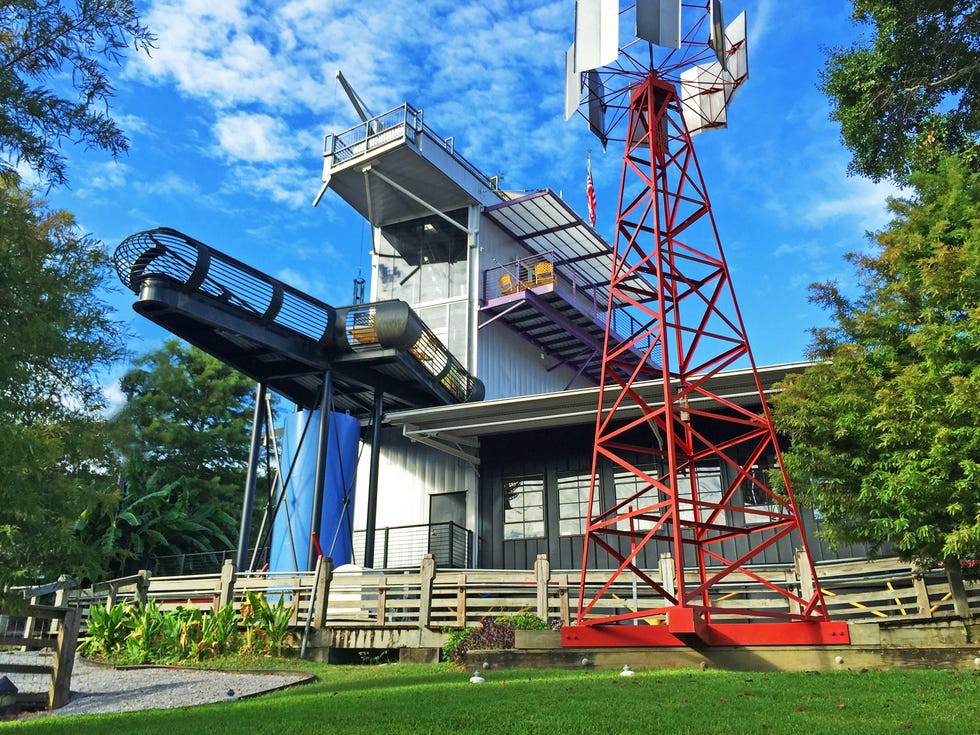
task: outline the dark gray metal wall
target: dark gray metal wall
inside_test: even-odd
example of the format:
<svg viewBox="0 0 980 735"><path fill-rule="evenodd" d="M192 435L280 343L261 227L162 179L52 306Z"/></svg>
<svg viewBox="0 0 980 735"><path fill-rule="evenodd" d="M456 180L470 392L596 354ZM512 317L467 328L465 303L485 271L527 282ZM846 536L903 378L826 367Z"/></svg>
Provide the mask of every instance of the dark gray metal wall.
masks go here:
<svg viewBox="0 0 980 735"><path fill-rule="evenodd" d="M479 495L480 541L481 547L480 566L486 568L531 569L538 554L547 554L553 569L581 569L583 536L560 536L558 529L558 496L557 479L560 473L571 471L587 475L590 471L593 443L593 426L580 426L481 438ZM541 538L504 540L504 478L543 474L545 493L545 536ZM849 546L834 551L815 534L820 525L810 509L800 510L810 549L815 561L839 558L867 557L867 549L860 546ZM801 544L797 537L787 537L775 543L752 562L758 564L792 564L794 549ZM667 542L657 542L645 549L639 561L644 568L656 568L660 553L672 550ZM613 467L604 460L599 469L600 481L604 497L614 497ZM748 550L747 539L742 538L723 543L721 552L729 558L734 558ZM591 551L588 567L602 569L616 566L606 553ZM624 539L622 550L628 550L628 541ZM708 427L698 427L710 435Z"/></svg>

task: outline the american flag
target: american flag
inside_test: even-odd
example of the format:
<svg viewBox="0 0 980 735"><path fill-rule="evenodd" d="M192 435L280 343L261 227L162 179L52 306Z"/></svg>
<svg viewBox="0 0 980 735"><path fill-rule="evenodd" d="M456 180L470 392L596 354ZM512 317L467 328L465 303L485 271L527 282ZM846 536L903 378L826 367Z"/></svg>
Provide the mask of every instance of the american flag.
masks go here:
<svg viewBox="0 0 980 735"><path fill-rule="evenodd" d="M596 220L596 215L595 211L596 205L596 198L591 171L591 163L589 159L588 165L587 186L586 191L588 206L588 214L591 225L595 228Z"/></svg>

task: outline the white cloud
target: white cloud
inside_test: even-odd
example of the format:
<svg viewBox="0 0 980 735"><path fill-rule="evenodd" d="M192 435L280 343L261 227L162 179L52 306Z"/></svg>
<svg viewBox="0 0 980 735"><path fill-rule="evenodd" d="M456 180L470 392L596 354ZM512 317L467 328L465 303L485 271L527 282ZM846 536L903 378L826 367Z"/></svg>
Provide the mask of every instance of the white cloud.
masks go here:
<svg viewBox="0 0 980 735"><path fill-rule="evenodd" d="M816 225L842 220L849 220L865 231L873 231L883 227L890 221L891 216L886 207L887 199L904 195L902 189L889 182L874 182L862 177L848 177L842 176L836 185L831 185L826 188L828 195L822 196L814 195L807 202L802 216L806 222Z"/></svg>
<svg viewBox="0 0 980 735"><path fill-rule="evenodd" d="M296 153L285 143L290 134L288 128L282 121L265 114L237 112L229 114L220 114L214 126L214 133L222 152L231 158L249 162L261 162L270 163L293 157Z"/></svg>
<svg viewBox="0 0 980 735"><path fill-rule="evenodd" d="M217 4L196 0L157 0L145 18L160 40L151 59L134 57L128 72L151 83L172 82L180 93L212 106L221 153L251 163L276 163L289 157L283 147L270 144L284 116L311 115L316 118L317 136L349 127L356 119L334 75L340 68L375 115L406 101L427 111L427 122L436 121L440 133L455 135L459 149L474 159L505 168L520 179L535 171L533 145L568 136L561 121L562 54L571 36L573 8L541 0L521 4L517 12L510 3L393 2L386 5L300 0L285 3L236 1ZM229 125L249 120L252 124L234 134ZM541 126L543 101L546 105L545 127ZM520 137L536 131L535 142Z"/></svg>
<svg viewBox="0 0 980 735"><path fill-rule="evenodd" d="M125 184L130 169L126 164L113 160L96 166L94 172L90 174L85 180L88 186L95 189L104 190L121 189Z"/></svg>
<svg viewBox="0 0 980 735"><path fill-rule="evenodd" d="M198 186L194 181L190 181L181 176L178 172L171 170L160 176L148 181L144 180L137 180L133 185L141 191L152 195L176 198L181 197L196 197L200 195Z"/></svg>
<svg viewBox="0 0 980 735"><path fill-rule="evenodd" d="M274 277L286 284L308 295L314 296L316 298L324 298L318 294L322 294L327 290L323 280L319 278L311 278L308 271L303 272L290 268L285 268L276 273Z"/></svg>
<svg viewBox="0 0 980 735"><path fill-rule="evenodd" d="M748 47L751 55L753 48L757 48L772 28L777 10L773 0L758 0L755 11L747 13Z"/></svg>
<svg viewBox="0 0 980 735"><path fill-rule="evenodd" d="M121 388L121 383L119 379L115 379L110 383L102 387L102 392L106 402L105 415L110 416L117 412L126 402L126 397Z"/></svg>
<svg viewBox="0 0 980 735"><path fill-rule="evenodd" d="M269 167L245 165L234 168L225 188L244 189L255 195L294 209L309 208L319 182L312 178L308 169L298 166L285 164Z"/></svg>

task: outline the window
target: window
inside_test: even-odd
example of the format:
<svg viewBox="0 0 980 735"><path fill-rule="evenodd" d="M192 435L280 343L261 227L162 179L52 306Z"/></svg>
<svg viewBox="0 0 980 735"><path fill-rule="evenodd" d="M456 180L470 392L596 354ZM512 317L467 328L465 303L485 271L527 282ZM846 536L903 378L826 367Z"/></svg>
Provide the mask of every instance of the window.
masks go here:
<svg viewBox="0 0 980 735"><path fill-rule="evenodd" d="M768 474L771 468L767 466L753 465L749 471L748 476L741 484L743 501L746 506L766 506L774 504L772 497L766 491L770 486Z"/></svg>
<svg viewBox="0 0 980 735"><path fill-rule="evenodd" d="M564 536L584 535L587 520L589 513L589 504L590 476L576 473L559 473L557 477L559 533Z"/></svg>
<svg viewBox="0 0 980 735"><path fill-rule="evenodd" d="M545 537L544 512L544 479L541 475L518 478L505 478L502 483L505 497L504 514L504 540L513 540Z"/></svg>
<svg viewBox="0 0 980 735"><path fill-rule="evenodd" d="M697 494L699 505L699 520L704 521L713 514L715 509L701 505L705 503L717 504L721 502L723 487L720 467L715 465L701 464L696 466ZM679 487L678 498L688 502L682 502L679 506L681 520L694 521L693 490L689 471L685 470L678 473L678 481ZM726 516L724 511L720 511L714 518L713 523L722 524L726 523Z"/></svg>
<svg viewBox="0 0 980 735"><path fill-rule="evenodd" d="M631 499L627 505L619 509L618 514L626 513L629 505L635 510L661 502L664 498L659 489L651 485L630 471L623 468L617 468L614 474L615 497L617 505ZM642 531L648 530L653 527L655 521L643 519L634 519L632 526L633 530ZM653 478L660 478L661 474L659 466L647 464L636 468ZM619 530L629 531L631 527L630 523L627 519L618 524ZM664 511L658 510L653 513L658 516Z"/></svg>
<svg viewBox="0 0 980 735"><path fill-rule="evenodd" d="M750 526L771 521L770 513L782 512L781 504L766 491L770 488L769 474L773 469L771 457L767 462L764 458L762 464L752 465L746 478L741 483L742 498L743 504L747 510L744 514L745 523Z"/></svg>

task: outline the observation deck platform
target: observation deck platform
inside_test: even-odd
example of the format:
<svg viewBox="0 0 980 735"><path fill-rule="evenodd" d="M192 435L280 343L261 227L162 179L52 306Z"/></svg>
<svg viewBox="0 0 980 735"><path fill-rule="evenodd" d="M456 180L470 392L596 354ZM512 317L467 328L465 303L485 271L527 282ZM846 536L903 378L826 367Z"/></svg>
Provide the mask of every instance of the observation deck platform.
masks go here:
<svg viewBox="0 0 980 735"><path fill-rule="evenodd" d="M441 138L423 122L423 112L405 104L340 133L327 135L324 141L323 194L329 186L374 227L431 215L435 211L446 213L475 204L500 201L501 197L487 177L455 150L453 138Z"/></svg>

